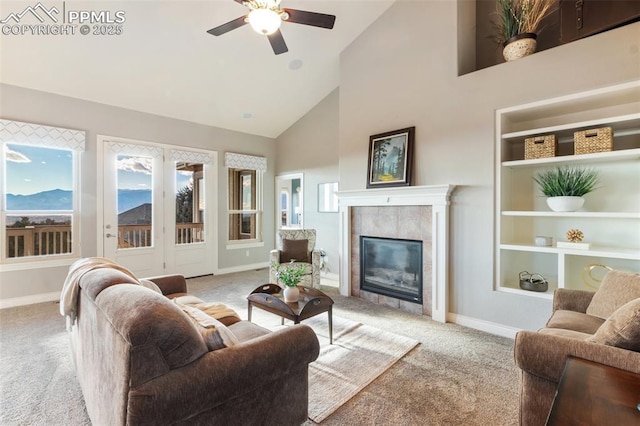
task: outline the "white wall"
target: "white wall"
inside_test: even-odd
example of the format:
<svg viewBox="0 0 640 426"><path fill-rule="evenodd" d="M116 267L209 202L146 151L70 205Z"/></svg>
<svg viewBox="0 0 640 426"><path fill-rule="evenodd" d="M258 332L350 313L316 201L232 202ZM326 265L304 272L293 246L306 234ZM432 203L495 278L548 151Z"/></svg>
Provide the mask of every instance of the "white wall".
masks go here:
<svg viewBox="0 0 640 426"><path fill-rule="evenodd" d="M450 311L459 315L518 328L536 329L542 326L551 312L551 301L493 291L494 198L494 111L500 108L582 91L640 78L640 22L539 53L515 62L503 64L458 77L459 53L469 49L458 49L457 1L409 1L399 0L342 53L341 60L339 119L339 171L341 190L361 189L365 187L369 135L416 125L416 143L414 167L415 185L454 184L458 186L452 197L451 217L450 288Z"/></svg>
<svg viewBox="0 0 640 426"><path fill-rule="evenodd" d="M218 216L218 268L222 270L244 269L246 265L267 264L269 250L273 247L274 235L274 215L270 202L274 196L275 143L273 139L182 121L33 90L9 85L0 84L0 118L86 131L86 150L82 155L81 256L97 255L96 227L97 221L95 205L97 191L96 170L97 134L145 141L213 150L218 152L218 175L215 183L218 187L218 205L222 212ZM225 214L227 191L227 175L224 166L224 153L228 151L267 157L268 169L264 177L265 201L264 224L264 247L247 249L250 255L245 255L246 250L225 250L228 218ZM0 302L13 298L26 298L60 291L68 268L62 267L0 272Z"/></svg>
<svg viewBox="0 0 640 426"><path fill-rule="evenodd" d="M280 175L300 172L304 173L304 227L316 229L317 233L317 240L316 247L327 251L329 272L338 275L338 250L339 244L338 223L338 213L318 213L318 183L338 182L338 122L339 92L337 88L290 128L277 138L276 169L276 174Z"/></svg>

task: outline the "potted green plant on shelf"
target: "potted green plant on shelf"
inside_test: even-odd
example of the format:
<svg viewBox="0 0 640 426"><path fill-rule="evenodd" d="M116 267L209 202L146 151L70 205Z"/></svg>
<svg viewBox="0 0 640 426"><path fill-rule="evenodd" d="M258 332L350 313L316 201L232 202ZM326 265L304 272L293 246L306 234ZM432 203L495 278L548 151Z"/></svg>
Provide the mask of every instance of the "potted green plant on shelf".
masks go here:
<svg viewBox="0 0 640 426"><path fill-rule="evenodd" d="M533 177L534 181L538 184L542 193L547 197L547 203L551 210L558 212L569 212L576 211L581 208L584 203L584 195L594 190L598 181L598 173L594 170L577 167L556 167L556 168L540 172Z"/></svg>
<svg viewBox="0 0 640 426"><path fill-rule="evenodd" d="M299 291L297 287L302 278L306 273L306 268L304 264L295 264L295 261L292 259L289 264L283 265L276 262L273 266L276 270L276 276L279 285L280 281L284 286L283 297L284 295L285 302L290 303L297 302L299 298Z"/></svg>
<svg viewBox="0 0 640 426"><path fill-rule="evenodd" d="M557 9L557 0L496 0L496 8L497 22L494 22L496 42L503 46L503 55L506 61L511 61L534 53L537 45L537 34L542 31L541 24L542 20Z"/></svg>

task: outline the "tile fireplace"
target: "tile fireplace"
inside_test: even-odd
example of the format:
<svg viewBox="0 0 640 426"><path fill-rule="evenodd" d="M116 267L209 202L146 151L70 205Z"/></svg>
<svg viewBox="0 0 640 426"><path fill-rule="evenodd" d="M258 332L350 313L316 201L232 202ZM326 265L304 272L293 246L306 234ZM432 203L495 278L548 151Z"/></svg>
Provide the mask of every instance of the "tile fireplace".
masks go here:
<svg viewBox="0 0 640 426"><path fill-rule="evenodd" d="M338 192L340 211L340 294L364 298L375 303L391 305L408 311L430 316L437 321L446 322L447 307L449 202L454 185L437 185L346 191ZM422 274L419 295L415 295L416 283L411 284L414 296L400 295L389 295L388 289L380 289L380 280L373 279L375 286L360 286L363 271L361 255L367 256L366 248L361 247L360 236L379 239L415 241L414 252L408 256L412 259L411 276ZM378 266L377 275L394 275L394 271L382 271L390 262L386 262L382 269ZM387 254L404 250L397 246L387 246ZM418 245L420 249L420 269L416 270ZM395 287L407 287L402 278ZM410 261L395 259L397 263Z"/></svg>

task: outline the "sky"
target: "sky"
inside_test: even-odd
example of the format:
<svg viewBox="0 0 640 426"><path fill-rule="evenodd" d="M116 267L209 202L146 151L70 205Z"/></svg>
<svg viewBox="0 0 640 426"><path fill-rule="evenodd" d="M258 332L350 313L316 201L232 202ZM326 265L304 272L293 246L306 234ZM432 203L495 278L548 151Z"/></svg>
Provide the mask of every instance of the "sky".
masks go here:
<svg viewBox="0 0 640 426"><path fill-rule="evenodd" d="M6 192L22 196L55 189L72 190L73 176L73 160L71 151L21 145L5 144L6 170Z"/></svg>
<svg viewBox="0 0 640 426"><path fill-rule="evenodd" d="M5 149L6 167L5 176L7 193L18 195L28 195L56 189L73 190L73 160L72 151L22 145L6 144ZM120 155L117 161L119 189L128 189L151 190L152 186L151 174L152 170L151 158L127 156ZM192 174L179 172L176 175L176 185L178 189L188 185Z"/></svg>

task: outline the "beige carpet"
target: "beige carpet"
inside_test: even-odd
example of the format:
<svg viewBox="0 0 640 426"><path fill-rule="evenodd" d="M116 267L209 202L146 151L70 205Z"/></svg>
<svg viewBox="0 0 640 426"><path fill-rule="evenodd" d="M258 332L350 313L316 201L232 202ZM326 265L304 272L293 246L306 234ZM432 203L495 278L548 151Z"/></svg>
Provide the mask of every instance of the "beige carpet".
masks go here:
<svg viewBox="0 0 640 426"><path fill-rule="evenodd" d="M317 423L321 422L352 398L417 345L419 341L334 316L333 321L334 343L329 345L328 327L326 315L321 315L303 322L313 328L318 336L321 346L320 354L317 360L310 365L309 374L309 418Z"/></svg>
<svg viewBox="0 0 640 426"><path fill-rule="evenodd" d="M322 422L321 426L341 426L346 425L509 426L518 424L518 371L513 362L513 341L453 324L439 324L427 318L372 304L363 300L341 296L327 288L334 300L334 316L414 339L420 343ZM0 310L0 425L48 425L82 426L90 424L72 364L64 322L55 303L42 303L35 305ZM260 284L268 281L268 269L188 280L190 291L203 299L229 305L246 318L246 295ZM280 325L280 317L254 309L254 321L265 327ZM322 333L321 326L326 323L326 314L304 322L319 320L317 332ZM315 422L308 420L304 426L314 426Z"/></svg>

